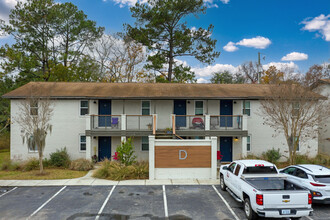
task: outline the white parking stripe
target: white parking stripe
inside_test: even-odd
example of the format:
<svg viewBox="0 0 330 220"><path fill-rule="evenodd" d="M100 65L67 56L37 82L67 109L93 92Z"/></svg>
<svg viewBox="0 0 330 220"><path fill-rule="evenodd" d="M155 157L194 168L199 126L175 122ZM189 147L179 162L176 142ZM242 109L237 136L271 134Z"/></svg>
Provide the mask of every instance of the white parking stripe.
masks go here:
<svg viewBox="0 0 330 220"><path fill-rule="evenodd" d="M307 216L305 217L309 219L309 220L313 220L311 217Z"/></svg>
<svg viewBox="0 0 330 220"><path fill-rule="evenodd" d="M27 218L27 220L31 218L32 217L37 213L46 205L61 192L68 186L65 186L63 187L49 199L44 203L36 210Z"/></svg>
<svg viewBox="0 0 330 220"><path fill-rule="evenodd" d="M14 187L14 188L6 192L1 195L0 194L0 198L5 195L15 190L16 189L18 188L16 187Z"/></svg>
<svg viewBox="0 0 330 220"><path fill-rule="evenodd" d="M168 213L167 200L166 194L165 185L162 186L163 192L163 197L164 203L165 217L168 217Z"/></svg>
<svg viewBox="0 0 330 220"><path fill-rule="evenodd" d="M103 204L98 213L96 217L95 216L95 220L98 220L99 219L101 214L102 214L103 210L105 207L110 198L110 197L112 194L116 186L117 185L114 185L111 190Z"/></svg>
<svg viewBox="0 0 330 220"><path fill-rule="evenodd" d="M235 213L231 208L227 202L219 192L213 184L212 186L218 195L223 201L232 214L236 220L240 220Z"/></svg>

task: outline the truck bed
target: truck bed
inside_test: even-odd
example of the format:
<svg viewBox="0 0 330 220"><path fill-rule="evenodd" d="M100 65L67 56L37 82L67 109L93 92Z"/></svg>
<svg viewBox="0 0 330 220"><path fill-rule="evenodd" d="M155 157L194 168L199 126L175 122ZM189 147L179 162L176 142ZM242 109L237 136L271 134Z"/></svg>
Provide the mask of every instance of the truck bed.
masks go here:
<svg viewBox="0 0 330 220"><path fill-rule="evenodd" d="M248 183L255 188L259 190L286 190L291 191L300 190L304 190L303 188L287 180L285 176L280 174L274 174L264 175L263 173L262 177L258 175L242 175L242 179L243 179Z"/></svg>

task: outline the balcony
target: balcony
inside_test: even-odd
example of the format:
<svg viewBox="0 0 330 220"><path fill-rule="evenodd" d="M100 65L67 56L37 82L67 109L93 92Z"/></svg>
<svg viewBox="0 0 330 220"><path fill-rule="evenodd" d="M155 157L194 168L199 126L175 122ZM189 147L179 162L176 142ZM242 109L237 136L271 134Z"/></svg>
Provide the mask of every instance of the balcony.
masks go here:
<svg viewBox="0 0 330 220"><path fill-rule="evenodd" d="M212 135L219 136L229 136L233 135L242 136L246 136L247 134L246 118L241 115L174 115L160 116L155 114L153 115L126 115L90 115L90 119L88 118L86 122L86 134L92 136L147 136L152 134L156 135L158 133L164 133L165 130L180 136L208 136ZM164 123L164 120L168 125L167 127ZM162 120L163 124L159 124Z"/></svg>

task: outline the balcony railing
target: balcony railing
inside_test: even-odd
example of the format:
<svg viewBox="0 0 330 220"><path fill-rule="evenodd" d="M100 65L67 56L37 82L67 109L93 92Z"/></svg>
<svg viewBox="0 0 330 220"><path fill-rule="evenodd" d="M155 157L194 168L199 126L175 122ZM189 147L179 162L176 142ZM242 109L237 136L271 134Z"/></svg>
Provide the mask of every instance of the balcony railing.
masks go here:
<svg viewBox="0 0 330 220"><path fill-rule="evenodd" d="M247 130L246 119L241 115L176 115L172 114L169 121L166 122L170 124L171 129L175 135L176 130L194 131L198 130L205 131L213 131L236 130ZM90 121L86 121L86 125L87 129L104 131L104 130L111 131L125 131L123 130L132 131L152 131L153 134L157 134L156 133L157 128L159 125L161 131L162 126L166 120L164 122L165 116L163 116L159 119L159 116L155 115L124 115L90 115ZM162 123L160 126L158 123Z"/></svg>
<svg viewBox="0 0 330 220"><path fill-rule="evenodd" d="M94 129L106 129L121 130L121 115L91 115L91 128Z"/></svg>
<svg viewBox="0 0 330 220"><path fill-rule="evenodd" d="M176 130L187 130L196 129L205 130L205 116L203 115L176 115L175 118L175 126Z"/></svg>
<svg viewBox="0 0 330 220"><path fill-rule="evenodd" d="M210 118L210 130L231 130L235 129L239 130L242 129L242 119L243 119L241 115L211 115Z"/></svg>
<svg viewBox="0 0 330 220"><path fill-rule="evenodd" d="M153 129L153 116L151 115L126 115L126 130L148 130L152 131Z"/></svg>

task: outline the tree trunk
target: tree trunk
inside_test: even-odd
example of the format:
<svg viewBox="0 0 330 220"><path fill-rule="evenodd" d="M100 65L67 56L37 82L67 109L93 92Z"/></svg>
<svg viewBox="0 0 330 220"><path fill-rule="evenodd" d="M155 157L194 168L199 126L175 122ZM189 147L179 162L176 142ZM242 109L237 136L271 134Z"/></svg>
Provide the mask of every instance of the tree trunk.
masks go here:
<svg viewBox="0 0 330 220"><path fill-rule="evenodd" d="M40 174L43 174L43 157L42 153L39 153L39 162L40 170Z"/></svg>
<svg viewBox="0 0 330 220"><path fill-rule="evenodd" d="M170 84L172 80L173 64L173 42L172 37L171 35L171 40L169 42L169 60L168 75L168 80ZM172 36L172 33L171 34Z"/></svg>

